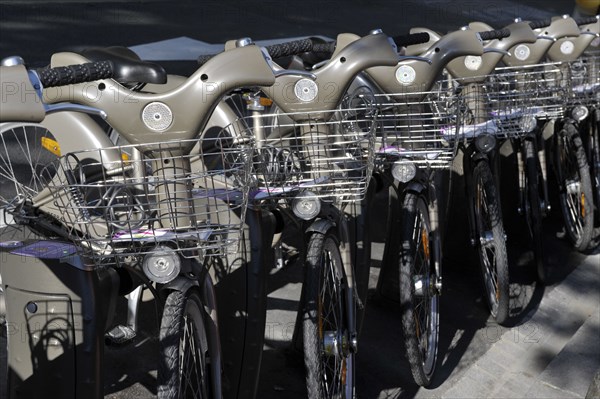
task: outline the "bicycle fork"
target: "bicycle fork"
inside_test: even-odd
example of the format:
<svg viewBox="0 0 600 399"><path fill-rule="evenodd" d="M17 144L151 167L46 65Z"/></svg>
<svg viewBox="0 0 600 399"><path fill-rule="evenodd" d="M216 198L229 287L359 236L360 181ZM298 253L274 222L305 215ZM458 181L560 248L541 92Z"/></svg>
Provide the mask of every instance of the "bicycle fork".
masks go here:
<svg viewBox="0 0 600 399"><path fill-rule="evenodd" d="M352 261L350 234L346 218L339 210L331 208L330 213L334 213L337 223L335 223L329 218L321 218L314 221L306 231L307 233L314 232L324 234L329 230L337 227L339 235L339 248L346 281L345 306L348 322L348 328L349 348L352 353L357 353L357 347L356 310L354 304L358 294L355 286L354 265Z"/></svg>
<svg viewBox="0 0 600 399"><path fill-rule="evenodd" d="M542 196L541 203L536 206L539 206L542 212L542 216L544 217L550 212L551 208L548 191L547 178L547 169L546 152L544 147L538 149L537 137L536 133L519 140L518 146L520 147L518 151L516 151L517 157L518 176L519 190L518 189L519 197L518 202L519 206L518 211L519 215L523 215L525 213L527 204L527 168L534 167L532 163L527 163L525 158L524 151L523 140L529 140L533 145L534 149L534 153L536 157L535 162L535 167L537 167L541 174L542 180ZM530 204L530 206L534 206L534 204Z"/></svg>

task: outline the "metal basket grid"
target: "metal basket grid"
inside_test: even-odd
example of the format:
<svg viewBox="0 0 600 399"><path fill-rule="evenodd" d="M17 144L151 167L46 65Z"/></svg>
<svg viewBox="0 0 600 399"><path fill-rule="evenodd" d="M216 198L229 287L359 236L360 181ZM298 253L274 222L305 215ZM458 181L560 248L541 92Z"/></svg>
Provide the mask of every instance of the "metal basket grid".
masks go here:
<svg viewBox="0 0 600 399"><path fill-rule="evenodd" d="M456 153L455 136L457 130L456 105L457 96L441 84L437 84L431 91L380 94L376 95L378 104L380 108L379 125L376 145L378 160L385 164L402 159L409 160L419 166L425 168L444 169L450 167Z"/></svg>
<svg viewBox="0 0 600 399"><path fill-rule="evenodd" d="M453 79L449 86L453 86L460 94L462 106L460 110L461 120L458 136L466 140L472 139L483 134L490 134L502 139L514 137L520 137L534 129L538 120L544 120L563 117L566 106L566 96L567 90L563 72L558 64L539 64L523 67L497 67L493 74L475 78L471 77L467 79Z"/></svg>
<svg viewBox="0 0 600 399"><path fill-rule="evenodd" d="M175 251L186 258L226 255L237 251L248 198L252 145L249 139L244 146L233 146L229 136L138 145L130 145L71 153L63 156L44 170L53 203L46 205L46 210L64 224L72 241L80 248L80 252L97 266L137 262L146 254L161 248ZM192 146L198 150L188 155Z"/></svg>
<svg viewBox="0 0 600 399"><path fill-rule="evenodd" d="M566 71L567 81L567 87L569 90L569 105L597 105L600 101L600 52L593 53L585 53L575 61L568 63L568 67Z"/></svg>
<svg viewBox="0 0 600 399"><path fill-rule="evenodd" d="M315 198L345 203L360 201L364 198L373 168L375 131L377 116L374 108L369 106L360 106L355 108L341 108L334 111L288 113L276 112L243 118L227 128L237 130L246 125L254 133L256 145L252 165L253 192L251 196L256 199L295 197L300 191L310 191Z"/></svg>
<svg viewBox="0 0 600 399"><path fill-rule="evenodd" d="M533 116L538 119L555 119L563 116L567 102L568 83L565 72L560 63L548 62L518 67L500 67L495 69L495 73L490 77L487 90L492 101L492 109L499 110L498 115L502 115L502 111L507 111L507 104L516 103L518 109L522 115Z"/></svg>

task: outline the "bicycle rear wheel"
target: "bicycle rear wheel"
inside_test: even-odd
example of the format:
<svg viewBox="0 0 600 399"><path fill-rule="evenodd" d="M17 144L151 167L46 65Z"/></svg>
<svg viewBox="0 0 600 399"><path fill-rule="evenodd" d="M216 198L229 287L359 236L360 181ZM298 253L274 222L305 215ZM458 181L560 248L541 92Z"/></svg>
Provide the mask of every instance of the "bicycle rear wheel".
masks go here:
<svg viewBox="0 0 600 399"><path fill-rule="evenodd" d="M574 247L579 251L583 251L587 249L592 239L594 219L592 183L590 176L590 171L582 141L575 126L571 123L567 123L556 136L555 159L556 174L559 186L559 196L564 223L569 237Z"/></svg>
<svg viewBox="0 0 600 399"><path fill-rule="evenodd" d="M504 323L508 317L509 309L509 272L504 228L500 209L499 198L492 173L487 162L479 162L474 169L473 176L475 181L474 200L477 231L478 235L476 245L478 250L486 298L491 314L499 324Z"/></svg>
<svg viewBox="0 0 600 399"><path fill-rule="evenodd" d="M168 295L164 308L160 330L160 354L158 372L158 399L174 399L185 398L202 399L212 397L210 373L208 365L208 338L205 325L203 302L198 292L193 288L186 292L174 291Z"/></svg>
<svg viewBox="0 0 600 399"><path fill-rule="evenodd" d="M304 286L305 292L305 299L303 323L303 333L307 389L309 398L352 398L354 394L354 355L350 348L350 335L346 307L347 296L346 281L339 248L339 240L331 229L325 234L315 233L311 236L307 249Z"/></svg>
<svg viewBox="0 0 600 399"><path fill-rule="evenodd" d="M523 140L523 144L525 156L525 187L526 191L525 198L525 211L528 228L532 242L535 263L537 275L539 282L545 283L547 278L547 272L545 268L542 231L542 208L540 190L540 185L542 181L541 172L538 164L537 153L533 140Z"/></svg>
<svg viewBox="0 0 600 399"><path fill-rule="evenodd" d="M418 385L425 386L429 385L435 369L439 336L439 292L436 286L435 263L433 256L433 246L430 242L432 235L429 219L427 205L422 197L409 191L405 196L401 207L400 256L399 268L400 274L400 294L401 316L405 350L414 380Z"/></svg>

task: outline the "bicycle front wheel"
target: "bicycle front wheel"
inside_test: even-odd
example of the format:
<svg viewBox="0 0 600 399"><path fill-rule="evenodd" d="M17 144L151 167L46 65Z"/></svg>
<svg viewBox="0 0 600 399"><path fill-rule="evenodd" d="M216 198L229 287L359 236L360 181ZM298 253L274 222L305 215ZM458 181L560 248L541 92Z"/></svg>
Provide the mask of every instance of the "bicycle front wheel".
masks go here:
<svg viewBox="0 0 600 399"><path fill-rule="evenodd" d="M308 244L305 269L305 300L303 320L303 332L307 390L309 398L352 398L354 393L354 355L350 349L350 334L346 306L347 297L346 281L339 246L339 241L334 232L330 230L326 234L316 233L311 236Z"/></svg>
<svg viewBox="0 0 600 399"><path fill-rule="evenodd" d="M540 190L540 185L542 181L540 168L538 162L536 149L533 140L524 140L523 143L525 155L525 187L526 189L525 208L527 223L533 247L536 270L539 282L545 283L547 278L547 273L545 269L542 230L542 208Z"/></svg>
<svg viewBox="0 0 600 399"><path fill-rule="evenodd" d="M592 183L590 175L590 171L582 141L574 125L567 123L556 136L555 159L556 174L559 186L559 196L563 218L568 236L577 251L583 251L587 249L592 238L594 220Z"/></svg>
<svg viewBox="0 0 600 399"><path fill-rule="evenodd" d="M433 254L432 235L427 206L424 199L418 195L410 192L405 195L401 209L400 258L399 268L401 317L406 354L414 380L418 385L425 386L429 385L435 369L439 336L439 294L436 282L435 262Z"/></svg>
<svg viewBox="0 0 600 399"><path fill-rule="evenodd" d="M44 126L33 124L20 124L8 123L0 125L0 235L4 233L3 240L12 239L6 235L5 228L13 223L11 213L24 202L35 198L46 186L47 182L53 178L56 171L54 164L60 154L60 148L53 135Z"/></svg>
<svg viewBox="0 0 600 399"><path fill-rule="evenodd" d="M479 162L473 171L474 185L474 202L478 241L476 245L478 251L484 286L487 301L491 314L498 323L503 324L508 317L509 309L509 272L506 245L505 233L500 209L499 198L492 173L487 162Z"/></svg>
<svg viewBox="0 0 600 399"><path fill-rule="evenodd" d="M591 118L587 124L588 134L587 132L588 138L587 144L588 148L588 159L593 189L595 209L595 226L597 229L600 225L600 109L596 109L592 112ZM600 235L598 231L594 231L595 236L590 244L588 250L591 250L600 244Z"/></svg>
<svg viewBox="0 0 600 399"><path fill-rule="evenodd" d="M192 288L185 293L174 291L168 295L164 308L160 330L160 355L158 371L158 399L176 399L185 398L202 399L211 397L211 382L208 364L208 339L205 326L203 304L199 293Z"/></svg>

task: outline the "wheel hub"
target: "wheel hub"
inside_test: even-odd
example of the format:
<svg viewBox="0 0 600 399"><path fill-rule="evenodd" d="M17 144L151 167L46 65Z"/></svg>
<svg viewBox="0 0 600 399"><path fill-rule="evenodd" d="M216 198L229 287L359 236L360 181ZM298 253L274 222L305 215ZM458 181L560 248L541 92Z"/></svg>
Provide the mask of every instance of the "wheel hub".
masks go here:
<svg viewBox="0 0 600 399"><path fill-rule="evenodd" d="M324 353L328 356L333 356L338 357L347 352L349 348L349 343L347 338L345 334L341 334L336 331L325 331L323 334L323 343Z"/></svg>
<svg viewBox="0 0 600 399"><path fill-rule="evenodd" d="M421 297L423 297L425 292L426 283L425 279L426 277L422 275L415 275L414 278L414 285L415 295Z"/></svg>
<svg viewBox="0 0 600 399"><path fill-rule="evenodd" d="M566 182L566 192L571 195L577 195L579 194L581 189L580 186L580 182L578 181L572 181L572 180Z"/></svg>
<svg viewBox="0 0 600 399"><path fill-rule="evenodd" d="M494 236L492 232L492 231L487 230L489 231L483 231L480 236L480 245L485 248L490 247L494 240Z"/></svg>
<svg viewBox="0 0 600 399"><path fill-rule="evenodd" d="M441 292L441 281L434 277L430 276L419 275L415 275L413 279L414 285L415 296L421 297L430 296L434 296Z"/></svg>

